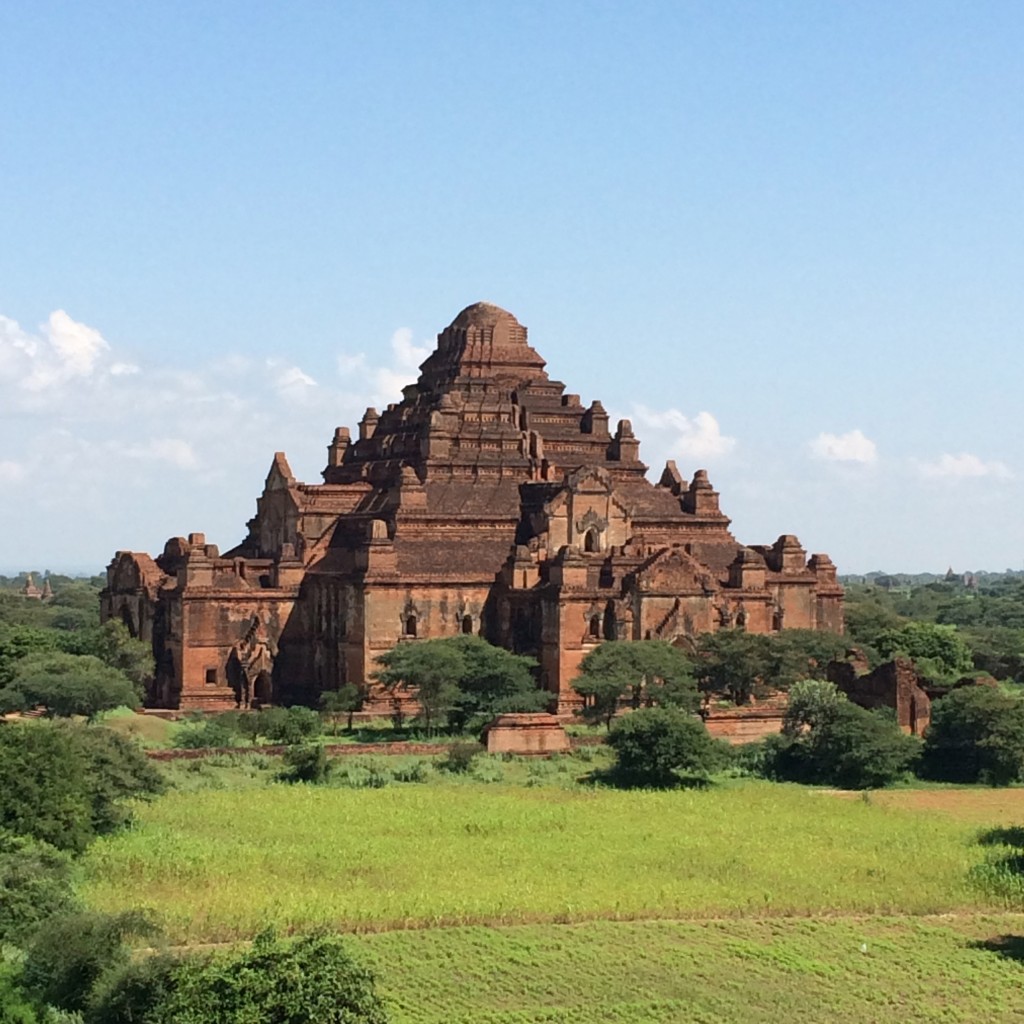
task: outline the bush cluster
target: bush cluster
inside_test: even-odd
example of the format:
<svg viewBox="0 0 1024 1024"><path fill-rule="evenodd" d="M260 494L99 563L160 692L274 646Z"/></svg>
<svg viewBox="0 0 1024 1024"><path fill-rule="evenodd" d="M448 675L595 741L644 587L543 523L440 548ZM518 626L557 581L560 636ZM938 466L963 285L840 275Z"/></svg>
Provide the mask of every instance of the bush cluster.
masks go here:
<svg viewBox="0 0 1024 1024"><path fill-rule="evenodd" d="M684 782L701 782L727 762L729 755L725 744L711 737L702 721L679 708L671 707L654 707L637 710L616 720L609 733L608 742L616 754L615 776L622 784L658 787L674 786Z"/></svg>

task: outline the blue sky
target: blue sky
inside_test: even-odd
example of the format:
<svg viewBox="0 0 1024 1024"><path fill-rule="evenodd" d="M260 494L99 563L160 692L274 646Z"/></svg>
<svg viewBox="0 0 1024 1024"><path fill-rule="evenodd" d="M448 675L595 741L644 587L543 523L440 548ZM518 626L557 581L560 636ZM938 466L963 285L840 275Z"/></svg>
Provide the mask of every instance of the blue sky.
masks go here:
<svg viewBox="0 0 1024 1024"><path fill-rule="evenodd" d="M334 425L353 424L364 406L394 400L442 328L468 303L487 298L516 313L556 379L633 422L655 477L668 456L686 473L707 467L740 540L756 544L795 531L809 550L830 552L843 572L1021 567L1024 562L1024 432L1021 427L1024 325L1024 8L1019 3L885 3L176 3L6 4L0 10L0 568L100 568L117 547L159 551L166 537L200 529L225 548L241 538L274 451L283 447L299 477L316 481Z"/></svg>

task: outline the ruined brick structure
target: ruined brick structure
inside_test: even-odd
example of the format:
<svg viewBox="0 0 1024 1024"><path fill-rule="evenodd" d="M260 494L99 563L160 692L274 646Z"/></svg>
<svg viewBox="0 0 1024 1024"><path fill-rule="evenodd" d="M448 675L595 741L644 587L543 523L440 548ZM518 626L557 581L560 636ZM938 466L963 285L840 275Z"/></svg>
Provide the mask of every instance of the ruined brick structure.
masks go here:
<svg viewBox="0 0 1024 1024"><path fill-rule="evenodd" d="M151 702L169 708L312 700L347 681L369 687L377 657L398 643L470 632L539 660L540 681L563 712L580 703L570 684L585 653L606 638L673 640L731 625L762 633L788 627L842 629L842 589L827 555L807 555L795 537L784 534L772 545L744 547L733 538L715 490L702 469L687 481L670 461L656 484L649 482L629 420L612 429L599 400L587 406L546 375L544 361L528 343L526 330L509 312L482 302L464 309L438 337L438 344L399 403L365 413L355 437L339 426L330 445L322 484L297 482L283 454L276 454L246 540L223 555L200 534L170 540L159 557L119 551L109 568L101 609L153 643L159 670Z"/></svg>
<svg viewBox="0 0 1024 1024"><path fill-rule="evenodd" d="M868 709L889 708L894 711L901 732L921 736L930 723L931 704L936 688L930 687L926 679L919 673L911 659L899 656L869 672L860 652L851 652L846 661L833 661L827 666L826 676L854 703ZM938 694L945 691L939 687Z"/></svg>

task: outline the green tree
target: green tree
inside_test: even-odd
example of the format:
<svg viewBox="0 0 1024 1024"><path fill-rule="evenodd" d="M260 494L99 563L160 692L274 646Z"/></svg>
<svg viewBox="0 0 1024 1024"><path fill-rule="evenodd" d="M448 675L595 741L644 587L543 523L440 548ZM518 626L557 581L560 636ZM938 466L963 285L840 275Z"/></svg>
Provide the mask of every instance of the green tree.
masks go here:
<svg viewBox="0 0 1024 1024"><path fill-rule="evenodd" d="M989 686L965 686L953 690L933 704L930 725L926 731L922 763L924 773L929 777L946 780L1004 785L1024 779L1024 697Z"/></svg>
<svg viewBox="0 0 1024 1024"><path fill-rule="evenodd" d="M337 735L337 720L343 714L347 716L346 731L351 733L353 729L353 715L362 709L365 698L364 690L352 683L345 683L336 690L325 691L320 698L320 706L322 714L331 723L333 735Z"/></svg>
<svg viewBox="0 0 1024 1024"><path fill-rule="evenodd" d="M177 962L166 956L153 962L137 961L112 972L97 985L85 1024L123 1024L128 1020L143 1024L372 1024L386 1024L387 1017L370 972L352 959L341 939L331 936L313 936L291 941L280 941L271 933L264 933L246 950L191 957Z"/></svg>
<svg viewBox="0 0 1024 1024"><path fill-rule="evenodd" d="M907 773L919 752L919 740L902 734L891 717L878 711L869 711L822 687L807 688L799 693L798 707L787 721L787 731L766 741L760 768L768 777L791 781L853 789L880 788L895 782Z"/></svg>
<svg viewBox="0 0 1024 1024"><path fill-rule="evenodd" d="M384 686L393 691L399 689L415 692L427 732L431 734L436 724L457 706L461 693L459 684L465 672L465 658L458 649L449 644L428 641L420 643L408 643L400 644L380 657L376 677Z"/></svg>
<svg viewBox="0 0 1024 1024"><path fill-rule="evenodd" d="M21 963L4 949L0 947L0 1021L4 1024L40 1024L40 1018L21 986Z"/></svg>
<svg viewBox="0 0 1024 1024"><path fill-rule="evenodd" d="M634 709L644 706L672 706L695 712L700 701L690 659L677 648L664 641L606 641L587 654L581 664L581 673L573 683L573 687L588 700L584 710L586 716L605 722L609 726L623 699L628 698Z"/></svg>
<svg viewBox="0 0 1024 1024"><path fill-rule="evenodd" d="M129 821L128 799L154 795L163 789L162 777L138 748L114 732L94 726L42 723L10 724L0 727L0 828L19 836L27 836L79 854L96 835L112 831Z"/></svg>
<svg viewBox="0 0 1024 1024"><path fill-rule="evenodd" d="M789 691L787 707L782 730L785 735L794 737L809 729L820 727L847 698L839 691L834 683L818 679L807 679L796 682Z"/></svg>
<svg viewBox="0 0 1024 1024"><path fill-rule="evenodd" d="M22 725L8 724L0 727L0 827L17 835L31 837L72 852L81 852L92 838L91 803L84 779L87 763L61 730L48 725L34 723Z"/></svg>
<svg viewBox="0 0 1024 1024"><path fill-rule="evenodd" d="M844 607L844 617L847 637L852 644L873 648L877 636L885 630L897 629L906 623L907 619L896 611L891 594L879 587L860 585L847 586Z"/></svg>
<svg viewBox="0 0 1024 1024"><path fill-rule="evenodd" d="M795 684L803 680L822 677L823 671L830 662L843 656L847 648L847 641L843 636L823 630L797 629L786 629L767 637L769 649L769 663L767 667L767 681L776 689L788 691Z"/></svg>
<svg viewBox="0 0 1024 1024"><path fill-rule="evenodd" d="M157 930L147 916L137 911L108 914L92 911L81 911L50 918L39 928L28 946L21 980L25 989L40 1006L48 1005L78 1013L88 1007L93 988L104 973L127 962L130 952L127 939L137 937L152 937Z"/></svg>
<svg viewBox="0 0 1024 1024"><path fill-rule="evenodd" d="M134 638L124 623L117 620L109 620L100 626L71 633L60 644L65 653L79 655L90 655L99 659L112 668L121 672L134 684L141 689L151 682L155 670L152 646L147 642Z"/></svg>
<svg viewBox="0 0 1024 1024"><path fill-rule="evenodd" d="M746 704L771 679L773 670L773 654L768 637L762 635L752 634L740 629L727 629L701 635L697 642L697 674L702 690L725 698L738 705Z"/></svg>
<svg viewBox="0 0 1024 1024"><path fill-rule="evenodd" d="M17 662L10 682L0 693L0 710L7 708L18 710L42 704L52 716L64 717L79 715L91 718L103 711L122 706L137 707L140 693L122 672L107 665L94 656L78 656L60 653L42 653L25 656Z"/></svg>
<svg viewBox="0 0 1024 1024"><path fill-rule="evenodd" d="M499 713L541 711L550 703L550 695L539 689L535 680L536 661L492 645L478 636L460 636L400 644L381 658L377 679L393 692L398 690L415 691L428 733L443 716L454 729L476 731Z"/></svg>
<svg viewBox="0 0 1024 1024"><path fill-rule="evenodd" d="M13 678L18 662L27 656L33 654L53 653L59 650L61 645L61 634L54 630L36 627L7 625L0 627L0 688L9 685Z"/></svg>
<svg viewBox="0 0 1024 1024"><path fill-rule="evenodd" d="M478 636L462 635L431 642L451 647L462 656L463 667L457 682L459 693L451 716L457 728L477 731L498 714L516 712L534 712L544 710L550 702L552 695L538 688L534 673L537 667L535 660L493 645Z"/></svg>
<svg viewBox="0 0 1024 1024"><path fill-rule="evenodd" d="M728 758L723 744L711 737L702 721L677 707L650 707L631 712L615 722L609 733L608 742L616 754L616 775L629 784L641 784L659 787L674 785L687 778L704 779Z"/></svg>
<svg viewBox="0 0 1024 1024"><path fill-rule="evenodd" d="M904 655L913 659L924 672L931 668L932 672L942 678L955 678L970 672L974 666L970 648L954 626L923 622L911 622L897 629L884 630L876 637L875 646L884 658Z"/></svg>
<svg viewBox="0 0 1024 1024"><path fill-rule="evenodd" d="M90 819L95 835L105 835L131 823L131 801L150 799L163 793L166 787L164 777L156 766L135 743L113 730L101 727L63 723L56 728L62 732L86 766L86 777L83 781L91 808Z"/></svg>
<svg viewBox="0 0 1024 1024"><path fill-rule="evenodd" d="M1015 680L1019 683L1024 683L1024 629L999 626L969 628L962 633L971 648L975 669L988 673L998 680Z"/></svg>
<svg viewBox="0 0 1024 1024"><path fill-rule="evenodd" d="M71 861L67 854L44 842L0 831L0 945L20 942L43 920L57 913L68 911L73 904L71 881Z"/></svg>

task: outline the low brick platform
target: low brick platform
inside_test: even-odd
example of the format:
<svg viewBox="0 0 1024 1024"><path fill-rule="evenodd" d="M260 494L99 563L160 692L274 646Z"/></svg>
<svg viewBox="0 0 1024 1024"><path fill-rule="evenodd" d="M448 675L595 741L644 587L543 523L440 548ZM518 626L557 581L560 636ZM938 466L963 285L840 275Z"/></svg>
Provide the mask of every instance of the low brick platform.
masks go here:
<svg viewBox="0 0 1024 1024"><path fill-rule="evenodd" d="M569 738L556 716L545 713L510 713L497 716L483 731L482 740L485 744L488 753L502 753L540 755L568 752L571 746Z"/></svg>

